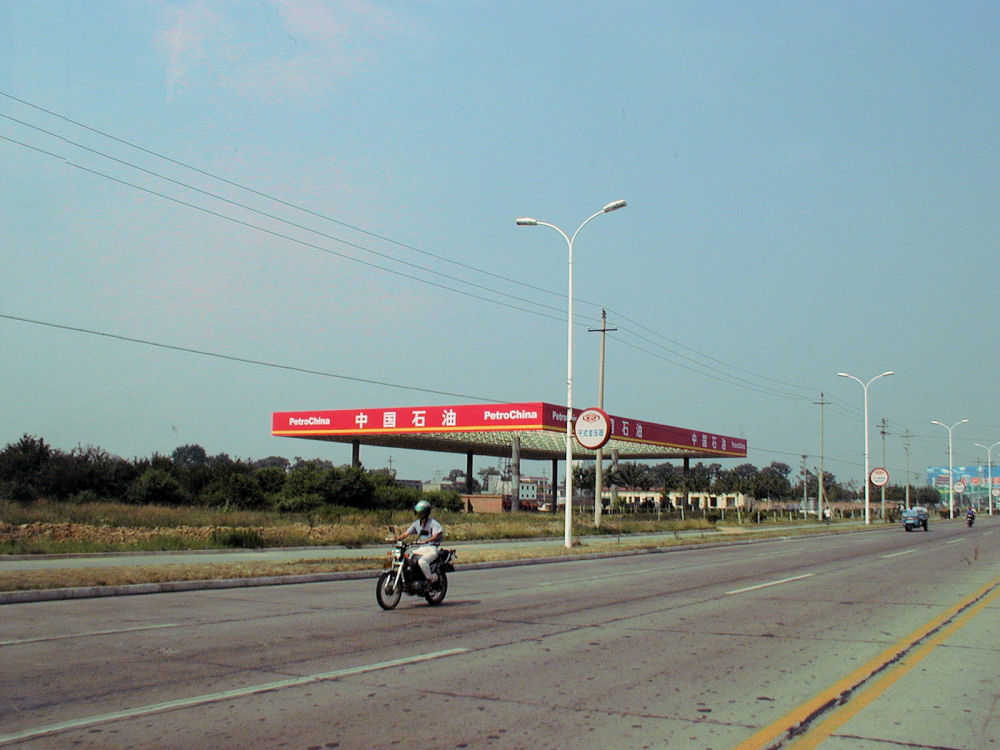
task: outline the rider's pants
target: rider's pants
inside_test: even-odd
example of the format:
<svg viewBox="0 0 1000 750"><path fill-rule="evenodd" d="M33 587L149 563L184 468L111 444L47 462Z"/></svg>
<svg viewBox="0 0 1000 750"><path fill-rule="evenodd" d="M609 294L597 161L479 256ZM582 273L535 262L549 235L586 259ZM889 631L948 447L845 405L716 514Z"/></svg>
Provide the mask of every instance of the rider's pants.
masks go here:
<svg viewBox="0 0 1000 750"><path fill-rule="evenodd" d="M426 579L430 582L431 578L430 564L436 559L438 553L438 547L434 545L422 545L413 552L418 556L417 562Z"/></svg>

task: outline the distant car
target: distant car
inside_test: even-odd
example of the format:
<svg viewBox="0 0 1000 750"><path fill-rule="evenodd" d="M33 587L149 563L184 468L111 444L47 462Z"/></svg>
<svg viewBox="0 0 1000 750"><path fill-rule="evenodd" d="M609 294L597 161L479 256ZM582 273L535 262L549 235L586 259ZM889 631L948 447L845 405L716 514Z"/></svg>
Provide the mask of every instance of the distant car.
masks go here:
<svg viewBox="0 0 1000 750"><path fill-rule="evenodd" d="M922 527L925 532L928 530L928 515L926 509L917 507L903 510L901 522L907 532Z"/></svg>

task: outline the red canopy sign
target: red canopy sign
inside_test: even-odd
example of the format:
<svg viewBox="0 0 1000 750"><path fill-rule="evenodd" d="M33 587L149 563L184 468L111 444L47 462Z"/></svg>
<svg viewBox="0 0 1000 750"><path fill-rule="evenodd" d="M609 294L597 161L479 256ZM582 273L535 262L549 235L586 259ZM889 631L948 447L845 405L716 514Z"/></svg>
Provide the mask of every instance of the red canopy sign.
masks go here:
<svg viewBox="0 0 1000 750"><path fill-rule="evenodd" d="M530 440L532 434L566 433L566 408L542 402L378 408L276 412L272 414L272 434L276 436L307 438L386 445L394 438L427 436L429 449L441 450L442 440L452 438L459 442L472 433L478 436L467 441L469 450L482 449L494 433L498 444L509 445L509 433L520 432L523 440ZM691 456L746 457L747 441L743 438L658 424L648 421L609 415L611 447L618 449L623 457ZM401 447L420 447L410 439ZM556 456L556 450L538 446ZM464 450L465 446L456 446L453 450Z"/></svg>

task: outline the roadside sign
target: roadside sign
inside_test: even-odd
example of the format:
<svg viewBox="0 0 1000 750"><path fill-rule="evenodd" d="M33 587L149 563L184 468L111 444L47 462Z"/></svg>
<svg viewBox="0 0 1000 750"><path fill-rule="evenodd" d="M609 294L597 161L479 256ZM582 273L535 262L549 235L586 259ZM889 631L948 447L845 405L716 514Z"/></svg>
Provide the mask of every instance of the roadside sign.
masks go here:
<svg viewBox="0 0 1000 750"><path fill-rule="evenodd" d="M954 483L953 488L954 492L961 494L965 491L966 485L964 481L960 480Z"/></svg>
<svg viewBox="0 0 1000 750"><path fill-rule="evenodd" d="M889 474L887 470L883 468L874 468L870 474L870 480L872 484L878 487L886 486L889 481Z"/></svg>
<svg viewBox="0 0 1000 750"><path fill-rule="evenodd" d="M603 447L609 440L611 435L610 420L608 416L603 410L596 408L589 408L580 413L574 423L574 434L578 442L585 448L591 450L596 450Z"/></svg>

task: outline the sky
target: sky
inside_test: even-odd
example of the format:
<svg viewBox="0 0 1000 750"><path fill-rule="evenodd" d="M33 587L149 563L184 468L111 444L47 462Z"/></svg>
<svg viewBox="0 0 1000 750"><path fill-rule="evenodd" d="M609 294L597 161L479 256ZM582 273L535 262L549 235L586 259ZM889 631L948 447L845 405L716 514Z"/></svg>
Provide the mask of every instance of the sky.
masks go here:
<svg viewBox="0 0 1000 750"><path fill-rule="evenodd" d="M1000 5L994 2L561 2L238 0L117 1L13 0L0 6L0 447L31 434L64 451L89 445L131 459L194 444L247 461L276 455L350 462L347 445L272 437L273 411L566 400L568 244L550 228L515 226L515 217L532 216L571 233L603 205L623 198L629 205L588 222L574 241L574 406L597 405L600 309L608 310L605 408L613 414L747 439L750 464L823 467L844 482L864 478L864 389L839 371L867 380L892 369L869 387L871 465L922 485L926 465L948 465L948 425L968 418L952 431L954 465L986 463L986 447L1000 441L996 296L1000 199ZM423 481L464 465L462 456L367 448L363 463Z"/></svg>

